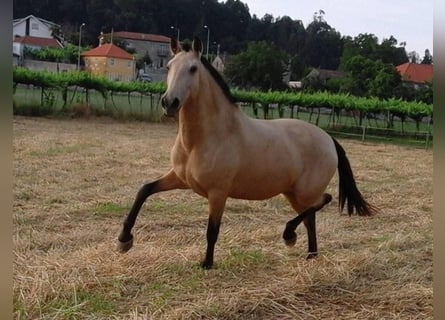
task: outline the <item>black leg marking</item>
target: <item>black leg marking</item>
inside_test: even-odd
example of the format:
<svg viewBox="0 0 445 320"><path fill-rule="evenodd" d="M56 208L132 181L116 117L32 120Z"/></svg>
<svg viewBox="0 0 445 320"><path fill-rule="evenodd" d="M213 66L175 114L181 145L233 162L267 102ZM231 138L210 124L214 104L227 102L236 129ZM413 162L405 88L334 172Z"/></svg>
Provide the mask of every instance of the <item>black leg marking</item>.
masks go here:
<svg viewBox="0 0 445 320"><path fill-rule="evenodd" d="M308 258L312 258L317 255L317 251L316 226L315 221L316 217L315 214L318 210L322 209L325 205L332 201L332 196L326 193L322 196L324 196L323 201L320 205L313 207L308 208L300 214L295 218L287 222L285 229L283 233L283 238L287 246L293 246L296 244L297 236L295 230L302 221L303 221L307 230L308 238Z"/></svg>
<svg viewBox="0 0 445 320"><path fill-rule="evenodd" d="M209 215L206 235L207 241L207 247L205 257L201 264L202 268L206 269L210 269L213 265L214 259L214 253L215 245L217 241L220 228L221 221L224 210L227 197L225 193L216 191L209 193L208 197L209 203Z"/></svg>
<svg viewBox="0 0 445 320"><path fill-rule="evenodd" d="M139 212L143 204L149 195L157 192L158 181L154 181L154 182L146 184L138 191L136 198L130 211L128 215L124 221L122 230L118 238L118 250L121 252L125 252L132 248L133 242L133 235L130 233L134 225Z"/></svg>
<svg viewBox="0 0 445 320"><path fill-rule="evenodd" d="M286 225L285 229L283 233L283 239L285 240L285 244L288 246L294 246L296 242L297 238L295 231L295 230L298 226L304 219L310 215L314 215L316 211L316 209L312 207L311 207L293 219L287 222Z"/></svg>
<svg viewBox="0 0 445 320"><path fill-rule="evenodd" d="M214 259L214 249L218 238L220 227L220 221L216 222L212 221L209 217L206 239L207 237L207 246L205 258L204 260L201 264L202 268L206 269L210 269L213 265Z"/></svg>
<svg viewBox="0 0 445 320"><path fill-rule="evenodd" d="M318 254L317 238L316 231L316 216L314 211L314 214L310 215L307 216L303 221L307 231L308 239L308 252L307 259L311 259L316 257ZM321 210L324 206L332 201L332 196L329 194L325 193L324 196L323 202L320 206L316 207L316 211Z"/></svg>
<svg viewBox="0 0 445 320"><path fill-rule="evenodd" d="M316 229L316 215L312 214L303 220L305 226L307 230L308 240L308 252L307 259L315 258L317 256L318 252L317 244Z"/></svg>

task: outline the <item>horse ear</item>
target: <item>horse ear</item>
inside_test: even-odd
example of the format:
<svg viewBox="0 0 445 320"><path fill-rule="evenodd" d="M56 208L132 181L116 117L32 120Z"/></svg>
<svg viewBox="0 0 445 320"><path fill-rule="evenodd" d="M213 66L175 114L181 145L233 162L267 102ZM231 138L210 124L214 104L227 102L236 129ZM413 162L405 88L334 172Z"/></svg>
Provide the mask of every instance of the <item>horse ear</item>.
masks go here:
<svg viewBox="0 0 445 320"><path fill-rule="evenodd" d="M195 36L192 44L192 48L194 52L198 54L198 56L201 56L203 49L203 45L201 40L196 36Z"/></svg>
<svg viewBox="0 0 445 320"><path fill-rule="evenodd" d="M170 48L173 55L174 55L181 51L181 47L176 37L171 37L170 44Z"/></svg>

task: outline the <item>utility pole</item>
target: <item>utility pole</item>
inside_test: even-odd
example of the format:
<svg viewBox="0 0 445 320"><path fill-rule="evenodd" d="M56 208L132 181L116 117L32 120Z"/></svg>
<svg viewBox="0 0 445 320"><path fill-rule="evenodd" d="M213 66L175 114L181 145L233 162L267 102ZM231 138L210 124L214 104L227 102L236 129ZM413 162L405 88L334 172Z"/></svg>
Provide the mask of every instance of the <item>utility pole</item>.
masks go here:
<svg viewBox="0 0 445 320"><path fill-rule="evenodd" d="M86 26L85 25L85 23L82 23L79 29L79 35L78 52L78 56L77 67L77 71L81 70L80 69L80 55L81 41L82 27Z"/></svg>

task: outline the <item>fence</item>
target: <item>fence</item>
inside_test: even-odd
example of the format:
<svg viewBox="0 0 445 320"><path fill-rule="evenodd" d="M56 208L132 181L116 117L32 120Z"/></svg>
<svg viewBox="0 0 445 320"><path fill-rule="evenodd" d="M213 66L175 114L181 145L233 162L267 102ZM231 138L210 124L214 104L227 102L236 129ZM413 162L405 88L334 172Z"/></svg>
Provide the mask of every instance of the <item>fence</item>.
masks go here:
<svg viewBox="0 0 445 320"><path fill-rule="evenodd" d="M285 107L284 110L278 110L277 105L273 104L269 105L266 110L260 105L240 104L245 113L255 118L266 118L270 119L279 118L296 118L301 119L316 125L322 128L330 134L347 138L359 139L363 141L378 141L413 145L428 148L432 146L433 140L433 124L432 117L424 117L419 123L407 117L398 117L388 112L369 113L364 115L362 121L356 112L349 110L340 110L336 111L333 109L313 107L309 108L299 106Z"/></svg>

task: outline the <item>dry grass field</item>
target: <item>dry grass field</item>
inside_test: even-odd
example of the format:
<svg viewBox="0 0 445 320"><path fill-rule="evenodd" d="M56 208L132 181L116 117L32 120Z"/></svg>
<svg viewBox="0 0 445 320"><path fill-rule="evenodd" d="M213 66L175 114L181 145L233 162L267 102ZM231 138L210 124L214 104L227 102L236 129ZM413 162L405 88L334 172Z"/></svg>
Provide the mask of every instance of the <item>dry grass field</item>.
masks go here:
<svg viewBox="0 0 445 320"><path fill-rule="evenodd" d="M164 173L169 167L169 153L178 127L172 123L119 122L107 119L53 119L16 117L13 121L14 191L14 319L432 319L432 192L433 150L341 140L348 154L360 189L367 199L381 209L381 213L370 218L338 214L336 177L328 188L335 200L318 214L317 224L320 255L317 259L305 260L307 241L304 225L297 227L298 241L294 248L285 247L281 235L286 222L295 214L282 196L260 202L228 200L215 256L215 268L207 271L199 269L198 264L204 253L207 216L206 200L188 191L174 191L153 195L143 206L135 227L135 245L127 254L116 252L116 243L121 224L140 186Z"/></svg>

